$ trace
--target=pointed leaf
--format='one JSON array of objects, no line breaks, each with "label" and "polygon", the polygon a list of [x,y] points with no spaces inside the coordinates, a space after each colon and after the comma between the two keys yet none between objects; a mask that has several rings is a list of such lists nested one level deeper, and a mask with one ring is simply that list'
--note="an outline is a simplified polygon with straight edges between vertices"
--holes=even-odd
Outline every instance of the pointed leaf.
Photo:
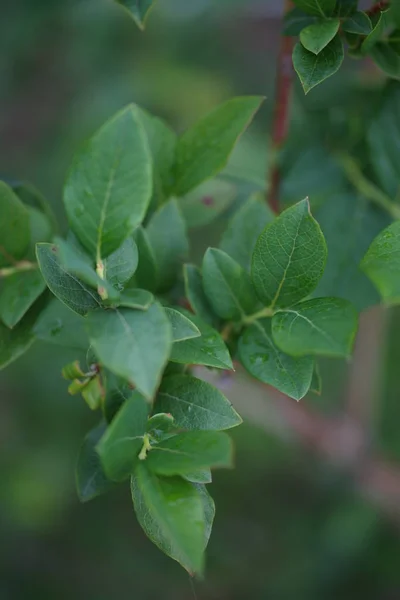
[{"label": "pointed leaf", "polygon": [[165,311],[170,321],[172,329],[173,341],[177,342],[198,337],[201,335],[200,331],[196,325],[187,317],[178,311],[171,308],[164,308]]},{"label": "pointed leaf", "polygon": [[186,296],[194,313],[205,322],[218,327],[219,320],[214,313],[205,294],[203,284],[202,275],[198,267],[187,263],[184,267],[184,272],[185,290]]},{"label": "pointed leaf", "polygon": [[76,156],[68,176],[64,192],[64,201],[71,228],[80,241],[96,260],[106,257],[119,248],[122,243],[142,221],[150,201],[152,188],[151,159],[146,137],[136,106],[130,105],[107,122],[89,141],[83,150]]},{"label": "pointed leaf", "polygon": [[234,98],[219,106],[189,129],[179,138],[176,150],[175,183],[174,193],[178,196],[182,196],[206,180],[214,176],[223,169],[237,140],[249,124],[264,98],[248,96]]},{"label": "pointed leaf", "polygon": [[361,47],[361,51],[364,55],[370,52],[374,45],[381,40],[386,28],[390,25],[390,9],[385,11],[381,11],[379,15],[373,24],[373,29],[367,36],[362,43]]},{"label": "pointed leaf", "polygon": [[400,303],[400,221],[396,221],[379,234],[372,243],[361,263],[361,268],[375,285],[385,303],[392,305],[396,305]]},{"label": "pointed leaf", "polygon": [[154,0],[116,0],[116,2],[126,9],[134,20],[138,27],[143,31],[145,27],[145,22],[147,18],[148,14],[154,3]]},{"label": "pointed leaf", "polygon": [[34,333],[36,338],[45,342],[59,345],[67,347],[86,350],[89,345],[89,340],[85,328],[85,319],[78,314],[73,312],[57,299],[53,298],[40,315],[34,326]]},{"label": "pointed leaf", "polygon": [[247,371],[257,379],[274,387],[294,399],[299,400],[304,397],[310,388],[314,366],[314,361],[312,357],[308,356],[297,358],[288,355],[279,350],[272,339],[270,319],[263,319],[256,322],[245,330],[239,341],[239,353],[240,359]]},{"label": "pointed leaf", "polygon": [[312,379],[310,387],[310,392],[312,392],[319,396],[321,395],[322,391],[322,379],[318,363],[315,363],[314,368]]},{"label": "pointed leaf", "polygon": [[13,328],[22,318],[37,299],[42,294],[47,287],[39,269],[22,272],[14,274],[5,278],[0,295],[0,318],[9,328]]},{"label": "pointed leaf", "polygon": [[327,255],[327,250],[324,238],[319,226],[310,213],[308,200],[306,199],[286,210],[273,222],[268,225],[257,241],[252,260],[252,277],[256,291],[261,301],[267,305],[284,307],[292,305],[311,293],[316,286],[323,273]]},{"label": "pointed leaf", "polygon": [[172,414],[176,427],[188,430],[224,430],[240,425],[243,421],[231,404],[220,391],[209,383],[188,375],[175,375],[164,378],[156,399],[156,409],[161,412],[166,412]]},{"label": "pointed leaf", "polygon": [[232,183],[222,179],[214,179],[205,182],[193,190],[183,197],[179,199],[179,206],[188,227],[192,228],[205,226],[213,221],[227,209],[233,202],[237,194],[237,188]]},{"label": "pointed leaf", "polygon": [[344,56],[343,44],[341,40],[340,36],[336,35],[330,43],[321,51],[317,55],[305,49],[301,43],[296,43],[293,53],[293,65],[299,77],[305,93],[306,94],[313,88],[337,72],[343,62]]},{"label": "pointed leaf", "polygon": [[338,32],[340,24],[340,20],[336,18],[312,24],[303,29],[300,34],[300,40],[305,49],[317,55],[329,44]]},{"label": "pointed leaf", "polygon": [[11,264],[16,260],[22,258],[28,247],[30,239],[29,218],[29,214],[27,209],[22,203],[18,197],[6,183],[0,181],[0,267]]},{"label": "pointed leaf", "polygon": [[138,249],[132,237],[128,237],[119,248],[104,260],[104,278],[119,290],[123,289],[125,283],[129,281],[133,276],[138,265]]},{"label": "pointed leaf", "polygon": [[112,489],[115,484],[108,480],[102,468],[99,457],[95,449],[96,444],[103,434],[106,428],[106,424],[102,423],[90,431],[86,436],[79,453],[76,469],[76,483],[78,495],[81,502],[85,502]]},{"label": "pointed leaf", "polygon": [[365,12],[361,11],[357,11],[352,15],[345,19],[342,24],[342,30],[351,33],[361,35],[367,35],[371,32],[372,28],[372,24],[370,18]]}]

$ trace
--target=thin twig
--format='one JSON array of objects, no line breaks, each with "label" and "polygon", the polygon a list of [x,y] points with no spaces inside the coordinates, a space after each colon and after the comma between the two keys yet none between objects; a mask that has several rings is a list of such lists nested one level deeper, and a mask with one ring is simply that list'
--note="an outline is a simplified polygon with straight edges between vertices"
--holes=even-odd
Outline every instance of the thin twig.
[{"label": "thin twig", "polygon": [[16,263],[11,267],[5,267],[0,269],[0,277],[6,277],[22,272],[26,271],[35,270],[38,268],[38,264],[28,261],[21,261]]}]

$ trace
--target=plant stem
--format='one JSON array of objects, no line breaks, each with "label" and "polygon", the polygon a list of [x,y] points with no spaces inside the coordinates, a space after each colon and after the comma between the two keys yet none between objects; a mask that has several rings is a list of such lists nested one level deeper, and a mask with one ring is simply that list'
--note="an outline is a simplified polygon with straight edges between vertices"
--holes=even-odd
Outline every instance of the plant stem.
[{"label": "plant stem", "polygon": [[389,8],[389,4],[391,4],[387,1],[383,0],[384,1],[379,1],[374,4],[371,8],[365,11],[367,15],[371,16],[381,11],[383,11]]},{"label": "plant stem", "polygon": [[259,319],[265,317],[271,317],[273,316],[275,311],[270,307],[266,307],[251,315],[246,316],[242,319],[242,323],[245,325],[249,325],[253,323]]},{"label": "plant stem", "polygon": [[358,163],[349,155],[345,153],[341,153],[337,158],[349,180],[359,192],[369,200],[377,205],[384,210],[394,219],[400,219],[400,206],[398,206],[379,188],[365,177]]},{"label": "plant stem", "polygon": [[[267,193],[267,201],[273,212],[279,213],[279,191],[281,180],[280,169],[277,160],[278,156],[278,152],[286,139],[289,125],[289,113],[293,73],[292,58],[293,42],[293,38],[288,36],[281,36],[280,48],[277,61],[276,85],[274,111],[272,127],[272,161],[269,171],[269,185]],[[292,6],[291,0],[285,0],[284,5],[284,15],[288,13]]]},{"label": "plant stem", "polygon": [[37,263],[33,263],[29,261],[19,261],[14,266],[10,267],[5,267],[0,270],[0,277],[7,277],[17,273],[37,269],[38,267]]}]

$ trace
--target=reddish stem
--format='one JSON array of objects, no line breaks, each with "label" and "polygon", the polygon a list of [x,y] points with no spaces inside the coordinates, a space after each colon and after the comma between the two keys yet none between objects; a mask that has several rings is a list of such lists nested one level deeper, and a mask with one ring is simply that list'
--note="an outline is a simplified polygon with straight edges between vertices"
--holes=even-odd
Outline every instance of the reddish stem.
[{"label": "reddish stem", "polygon": [[371,7],[371,8],[364,12],[370,16],[377,14],[378,12],[386,10],[389,6],[389,2],[387,1],[380,1],[376,3]]}]

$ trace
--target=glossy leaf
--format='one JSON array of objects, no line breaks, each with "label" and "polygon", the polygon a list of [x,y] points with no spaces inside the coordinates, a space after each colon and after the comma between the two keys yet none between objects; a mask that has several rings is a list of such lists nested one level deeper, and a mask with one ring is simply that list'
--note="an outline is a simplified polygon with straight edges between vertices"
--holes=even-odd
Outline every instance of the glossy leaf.
[{"label": "glossy leaf", "polygon": [[184,271],[185,293],[192,309],[197,316],[207,323],[218,326],[218,319],[214,313],[206,296],[204,291],[202,275],[200,269],[193,265],[187,263],[184,267]]},{"label": "glossy leaf", "polygon": [[155,474],[168,476],[181,475],[194,470],[210,467],[223,467],[228,468],[232,467],[233,449],[231,440],[226,433],[212,431],[190,431],[170,437],[153,446],[146,458],[146,466]]},{"label": "glossy leaf", "polygon": [[340,19],[332,19],[312,24],[303,29],[300,34],[300,40],[305,49],[317,55],[330,43],[337,33],[339,29],[340,23]]},{"label": "glossy leaf", "polygon": [[89,340],[85,328],[85,321],[83,317],[72,311],[56,298],[53,298],[40,315],[34,326],[34,333],[36,338],[45,342],[60,345],[60,346],[86,350],[89,345]]},{"label": "glossy leaf", "polygon": [[101,303],[99,295],[74,275],[67,272],[60,261],[58,249],[55,245],[47,243],[42,243],[36,245],[36,254],[40,269],[46,284],[56,297],[72,310],[83,316],[91,310],[99,307]]},{"label": "glossy leaf", "polygon": [[139,392],[135,391],[131,395],[124,403],[121,408],[113,419],[98,443],[96,449],[100,457],[103,468],[108,478],[114,481],[121,481],[129,477],[133,472],[139,460],[138,456],[143,445],[143,437],[146,432],[146,428],[149,411],[149,406],[146,400]]},{"label": "glossy leaf", "polygon": [[37,299],[42,294],[47,286],[38,268],[34,270],[16,273],[5,278],[0,295],[0,318],[9,328],[13,328],[22,318]]},{"label": "glossy leaf", "polygon": [[114,484],[108,480],[101,465],[100,458],[95,449],[96,444],[103,434],[106,428],[106,424],[102,423],[90,431],[86,436],[79,453],[76,469],[76,484],[79,499],[83,502],[88,501],[110,490]]},{"label": "glossy leaf", "polygon": [[102,364],[115,374],[125,379],[136,387],[146,398],[151,399],[159,383],[163,369],[168,360],[172,338],[171,327],[165,312],[159,304],[155,303],[146,311],[134,310],[125,308],[112,310],[101,310],[90,312],[87,321],[87,326],[90,340],[93,350]]},{"label": "glossy leaf", "polygon": [[312,216],[310,212],[308,198],[285,210],[275,221],[268,225],[257,241],[252,260],[252,277],[256,291],[261,301],[267,305],[281,307],[289,306],[299,301],[313,291],[322,275],[324,270],[327,253],[325,241],[319,225]]},{"label": "glossy leaf", "polygon": [[342,24],[342,30],[351,33],[361,35],[367,35],[371,32],[372,28],[372,24],[370,18],[365,12],[361,11],[357,11],[352,15],[345,19]]},{"label": "glossy leaf", "polygon": [[351,354],[358,323],[358,315],[352,304],[345,300],[337,298],[317,298],[300,303],[292,307],[276,313],[272,320],[272,333],[275,344],[283,351],[293,356],[320,355],[343,357],[347,357]]},{"label": "glossy leaf", "polygon": [[337,34],[317,55],[305,49],[301,43],[297,43],[293,51],[293,65],[300,79],[305,95],[313,88],[337,72],[343,62],[344,56],[343,44],[340,37]]},{"label": "glossy leaf", "polygon": [[105,258],[120,247],[122,243],[142,221],[151,198],[152,186],[151,158],[145,133],[138,114],[138,110],[134,105],[130,105],[107,122],[91,139],[75,158],[68,176],[64,192],[64,201],[69,222],[72,230],[83,245],[97,261]]},{"label": "glossy leaf", "polygon": [[283,353],[275,344],[272,337],[270,319],[263,319],[253,324],[245,330],[239,341],[239,357],[244,366],[253,377],[276,388],[283,393],[297,400],[303,398],[310,388],[314,366],[314,361],[312,357],[308,356],[296,358]]},{"label": "glossy leaf", "polygon": [[215,504],[213,499],[210,495],[208,491],[205,486],[200,483],[194,482],[194,487],[198,492],[201,498],[203,506],[204,520],[204,549],[206,548],[211,534],[214,519],[215,515]]},{"label": "glossy leaf", "polygon": [[306,13],[319,16],[323,18],[328,17],[334,13],[336,5],[336,0],[292,0],[295,5]]},{"label": "glossy leaf", "polygon": [[211,472],[209,468],[202,468],[204,469],[194,471],[180,475],[186,480],[192,483],[201,484],[208,484],[212,482],[212,476]]},{"label": "glossy leaf", "polygon": [[9,186],[0,180],[0,267],[11,264],[16,260],[22,258],[27,250],[30,240],[29,212]]},{"label": "glossy leaf", "polygon": [[135,512],[139,523],[148,537],[159,549],[178,562],[191,574],[202,572],[204,559],[203,554],[204,550],[205,526],[204,500],[198,491],[193,485],[179,477],[159,477],[149,471],[145,464],[139,464],[131,480],[131,491]]},{"label": "glossy leaf", "polygon": [[164,379],[158,393],[156,400],[156,407],[157,411],[173,414],[175,426],[188,430],[225,430],[240,425],[242,420],[225,396],[216,388],[207,382],[188,375],[174,375]]},{"label": "glossy leaf", "polygon": [[165,311],[170,322],[172,329],[173,342],[183,341],[188,339],[195,338],[201,336],[200,331],[197,327],[189,318],[182,314],[177,310],[170,308],[164,308]]},{"label": "glossy leaf", "polygon": [[204,226],[210,223],[223,213],[231,205],[235,198],[237,193],[237,188],[232,183],[222,179],[216,179],[205,182],[198,187],[179,199],[179,206],[188,227],[192,228]]},{"label": "glossy leaf", "polygon": [[130,15],[134,20],[138,27],[142,30],[144,30],[146,21],[148,14],[154,3],[154,0],[116,0],[116,2],[122,6],[128,11]]},{"label": "glossy leaf", "polygon": [[141,310],[147,310],[150,306],[154,300],[154,298],[152,294],[146,290],[132,288],[124,290],[121,294],[118,302],[119,306],[131,308]]},{"label": "glossy leaf", "polygon": [[377,288],[383,300],[388,304],[392,304],[396,305],[400,303],[400,221],[396,221],[379,234],[372,243],[361,263],[361,267]]},{"label": "glossy leaf", "polygon": [[132,237],[129,237],[119,248],[103,261],[104,267],[104,277],[108,282],[119,290],[121,290],[128,281],[133,277],[138,265],[138,249]]},{"label": "glossy leaf", "polygon": [[176,150],[175,178],[174,193],[178,196],[182,196],[208,179],[214,176],[223,169],[237,140],[249,124],[263,99],[259,97],[248,96],[234,98],[219,106],[189,129],[179,138]]}]

